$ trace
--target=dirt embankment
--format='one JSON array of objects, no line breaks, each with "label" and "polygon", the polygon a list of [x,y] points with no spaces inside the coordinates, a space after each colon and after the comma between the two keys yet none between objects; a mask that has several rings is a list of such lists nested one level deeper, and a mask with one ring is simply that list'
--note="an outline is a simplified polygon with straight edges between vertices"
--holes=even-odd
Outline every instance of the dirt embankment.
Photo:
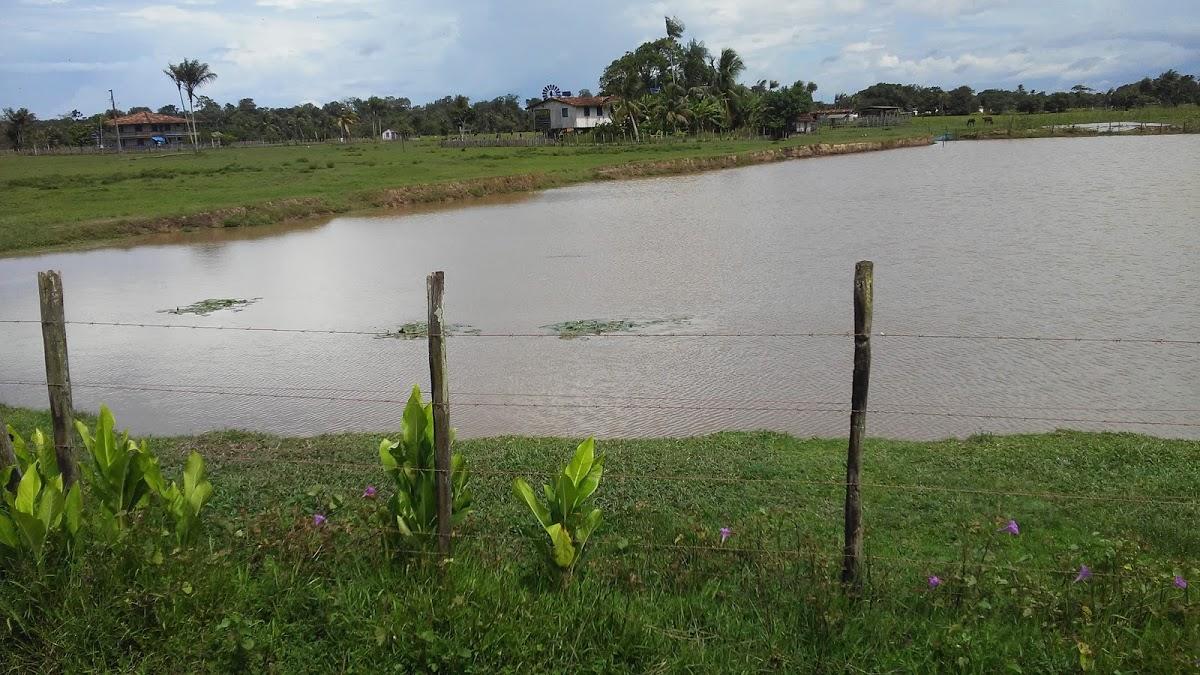
[{"label": "dirt embankment", "polygon": [[598,169],[594,174],[601,179],[619,179],[632,177],[679,174],[805,158],[866,152],[902,148],[927,146],[933,142],[929,137],[877,141],[834,144],[818,144],[778,148],[710,157],[686,158],[649,162],[642,162]]},{"label": "dirt embankment", "polygon": [[544,174],[521,174],[515,175],[416,185],[388,189],[369,195],[366,201],[373,207],[399,207],[417,204],[456,201],[493,195],[530,191],[552,187],[556,183]]},{"label": "dirt embankment", "polygon": [[[146,234],[212,228],[268,225],[351,211],[356,208],[394,208],[421,204],[454,202],[489,196],[534,191],[563,185],[564,181],[550,174],[534,173],[404,186],[349,197],[342,203],[314,197],[285,199],[253,205],[223,208],[194,214],[148,219],[128,219],[101,221],[85,226],[93,240],[100,241]],[[916,138],[881,141],[793,146],[716,156],[640,162],[594,169],[592,179],[600,180],[682,174],[787,160],[929,145],[931,138]]]}]

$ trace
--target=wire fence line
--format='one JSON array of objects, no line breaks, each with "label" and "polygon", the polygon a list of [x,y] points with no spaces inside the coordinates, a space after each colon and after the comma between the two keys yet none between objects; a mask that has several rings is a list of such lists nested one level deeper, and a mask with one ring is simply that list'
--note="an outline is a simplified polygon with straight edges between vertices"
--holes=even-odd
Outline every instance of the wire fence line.
[{"label": "wire fence line", "polygon": [[[444,337],[453,339],[476,338],[648,338],[844,338],[857,336],[853,331],[827,332],[802,332],[788,331],[766,332],[671,332],[667,333],[585,332],[563,334],[554,332],[458,332],[450,331]],[[868,334],[872,337],[906,339],[944,339],[1052,342],[1200,345],[1200,339],[1133,336],[1078,336],[959,334],[898,332],[877,331]],[[426,337],[418,334],[406,334],[385,330],[326,329],[308,328],[243,326],[133,322],[69,320],[62,323],[69,325],[111,327],[207,330],[215,331],[342,335],[413,338]],[[25,319],[0,319],[0,324],[44,324],[43,320]]]},{"label": "wire fence line", "polygon": [[[1197,497],[1188,495],[1093,494],[1030,490],[1015,490],[861,481],[862,447],[867,414],[1007,421],[1200,428],[1196,408],[1094,408],[1083,406],[992,406],[971,402],[960,404],[916,402],[867,406],[871,339],[1010,341],[1062,344],[1070,343],[1199,346],[1200,340],[1190,335],[1151,337],[1140,336],[977,334],[872,331],[873,267],[869,260],[856,264],[854,283],[854,330],[837,332],[763,331],[560,333],[552,332],[453,332],[442,323],[442,272],[429,275],[429,314],[427,335],[372,330],[66,320],[63,314],[61,277],[55,272],[39,273],[43,320],[0,319],[0,324],[40,325],[46,352],[46,380],[0,380],[0,385],[48,387],[57,449],[70,451],[71,388],[81,388],[203,396],[260,398],[339,403],[404,405],[410,400],[404,393],[333,387],[162,383],[72,382],[66,365],[67,326],[215,331],[239,334],[255,333],[410,338],[416,345],[428,341],[436,466],[419,470],[432,472],[436,485],[439,553],[449,554],[451,539],[472,535],[452,532],[449,499],[453,470],[449,446],[450,408],[609,410],[728,412],[801,413],[850,415],[851,423],[845,480],[788,477],[741,477],[733,464],[716,468],[711,475],[606,472],[610,480],[808,486],[845,489],[845,550],[832,558],[843,561],[843,582],[856,582],[863,561],[888,558],[863,554],[861,492],[865,490],[966,495],[993,499],[1010,498],[1139,504],[1188,509],[1197,506]],[[670,396],[573,394],[456,391],[451,404],[443,340],[566,338],[634,339],[765,339],[836,338],[852,340],[854,351],[851,401],[799,401],[734,397],[702,399]],[[227,450],[215,455],[213,461],[234,463],[279,462],[382,472],[381,464],[290,457],[285,454],[253,455]],[[649,544],[649,548],[714,550],[785,555],[830,556],[816,551],[680,545],[678,540],[673,545]],[[512,477],[551,474],[535,470],[520,471],[508,466],[478,466],[473,461],[470,472],[480,476]],[[1138,413],[1189,415],[1189,419],[1142,419],[1101,413]],[[944,565],[953,563],[890,558],[899,561]],[[1014,411],[1006,414],[969,412],[981,409]],[[1054,410],[1096,415],[1048,414]]]},{"label": "wire fence line", "polygon": [[[858,411],[873,414],[901,415],[952,418],[1018,421],[1029,421],[1185,427],[1200,427],[1200,422],[1180,421],[1087,418],[1054,416],[1004,415],[958,412],[919,410],[895,410],[875,408],[857,409],[849,407],[812,407],[769,405],[747,405],[733,406],[711,405],[654,405],[638,404],[640,410],[715,412],[789,412],[847,414]],[[99,385],[72,383],[72,387],[104,389],[108,390],[298,400],[346,403],[373,403],[406,404],[408,398],[327,396],[200,388],[182,388],[107,384]],[[544,403],[465,401],[455,400],[452,405],[456,407],[534,409],[612,409],[627,410],[630,405],[619,403],[571,403],[549,402]],[[60,384],[29,381],[0,381],[0,385],[25,386],[63,386]]]}]

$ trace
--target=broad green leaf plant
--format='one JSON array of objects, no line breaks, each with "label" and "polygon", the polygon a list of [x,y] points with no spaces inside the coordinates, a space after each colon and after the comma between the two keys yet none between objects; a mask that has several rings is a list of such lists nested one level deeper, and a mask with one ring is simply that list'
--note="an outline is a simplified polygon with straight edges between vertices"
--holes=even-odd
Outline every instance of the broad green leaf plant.
[{"label": "broad green leaf plant", "polygon": [[174,533],[177,545],[182,548],[193,544],[201,528],[200,511],[212,496],[213,488],[206,476],[203,457],[194,450],[187,459],[183,474],[183,485],[181,489],[174,480],[166,485],[160,485],[158,492],[174,522]]},{"label": "broad green leaf plant", "polygon": [[93,495],[100,505],[94,517],[101,536],[111,543],[124,536],[128,531],[133,513],[147,505],[153,492],[162,492],[163,482],[157,458],[150,451],[145,441],[140,444],[130,440],[128,433],[116,436],[114,416],[109,408],[102,405],[94,436],[83,422],[76,420],[75,426],[88,454],[82,464],[83,475]]},{"label": "broad green leaf plant", "polygon": [[582,556],[586,542],[602,521],[601,510],[594,508],[589,510],[590,502],[600,483],[605,455],[595,456],[594,438],[588,438],[578,446],[571,461],[553,481],[552,485],[542,485],[547,504],[541,503],[528,483],[522,477],[514,480],[514,493],[526,503],[550,538],[550,556],[556,566],[565,573],[571,573]]},{"label": "broad green leaf plant", "polygon": [[94,436],[82,422],[76,421],[76,427],[89,456],[83,463],[83,475],[91,491],[101,504],[95,516],[96,527],[107,542],[115,542],[128,533],[134,512],[149,506],[155,496],[161,501],[172,521],[177,546],[184,547],[193,543],[200,529],[200,511],[212,496],[213,487],[206,477],[203,458],[193,451],[185,463],[182,488],[176,482],[164,480],[158,460],[145,441],[138,443],[130,439],[127,433],[117,436],[115,419],[110,409],[102,405]]},{"label": "broad green leaf plant", "polygon": [[13,438],[14,451],[22,472],[22,477],[14,494],[4,489],[15,467],[0,468],[0,492],[4,493],[0,507],[0,552],[21,557],[27,556],[40,567],[45,557],[48,544],[56,540],[74,539],[81,527],[82,501],[79,483],[74,484],[69,490],[63,490],[63,478],[59,470],[52,446],[39,430],[32,435],[33,448],[28,448],[23,440],[8,427],[8,432]]},{"label": "broad green leaf plant", "polygon": [[[380,456],[383,467],[394,480],[396,491],[388,501],[386,511],[382,514],[385,521],[386,541],[393,550],[402,549],[406,541],[415,541],[423,545],[429,541],[437,531],[436,504],[434,425],[432,404],[422,406],[420,388],[414,385],[402,417],[400,437],[396,442],[385,438],[380,445]],[[453,454],[451,462],[452,505],[452,527],[459,525],[470,511],[472,499],[464,457],[460,454]]]}]

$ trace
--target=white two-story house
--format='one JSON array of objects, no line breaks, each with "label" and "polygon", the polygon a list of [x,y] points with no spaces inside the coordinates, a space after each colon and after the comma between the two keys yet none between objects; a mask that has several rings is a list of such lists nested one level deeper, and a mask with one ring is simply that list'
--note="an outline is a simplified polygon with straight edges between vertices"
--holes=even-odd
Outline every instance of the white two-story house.
[{"label": "white two-story house", "polygon": [[557,135],[567,130],[589,129],[612,122],[614,96],[554,96],[546,99],[529,107],[535,114],[535,129],[553,135]]}]

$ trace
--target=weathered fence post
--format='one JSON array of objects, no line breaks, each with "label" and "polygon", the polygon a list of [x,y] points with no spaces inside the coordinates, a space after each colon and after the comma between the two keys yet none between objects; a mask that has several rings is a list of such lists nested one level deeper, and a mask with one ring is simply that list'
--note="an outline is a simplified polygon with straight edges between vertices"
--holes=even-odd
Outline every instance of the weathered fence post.
[{"label": "weathered fence post", "polygon": [[436,271],[427,277],[428,305],[428,319],[427,323],[432,405],[433,409],[435,456],[435,480],[437,499],[438,550],[444,557],[451,553],[452,484],[449,415],[449,391],[446,371],[445,328],[443,320],[444,272]]},{"label": "weathered fence post", "polygon": [[54,457],[58,460],[64,488],[69,488],[75,482],[79,472],[74,451],[74,407],[71,401],[71,367],[67,361],[67,331],[66,316],[62,306],[62,277],[56,270],[37,272],[37,291],[41,298],[42,314],[42,349],[46,354],[46,384],[50,397],[50,414],[54,427]]},{"label": "weathered fence post", "polygon": [[77,467],[73,439],[73,408],[66,335],[63,288],[60,273],[56,271],[38,272],[40,306],[46,373],[56,457],[63,479],[65,489],[72,485],[77,477]]},{"label": "weathered fence post", "polygon": [[862,509],[860,487],[860,475],[862,456],[862,442],[865,434],[866,414],[871,361],[870,338],[872,327],[873,287],[873,262],[860,260],[855,267],[853,298],[854,312],[854,354],[851,405],[851,418],[847,462],[842,582],[856,586],[861,584],[860,572],[863,542]]},{"label": "weathered fence post", "polygon": [[2,411],[0,411],[0,470],[7,466],[12,466],[13,470],[8,483],[5,487],[11,491],[15,491],[21,477],[21,472],[19,466],[7,429],[6,423],[4,419]]}]

